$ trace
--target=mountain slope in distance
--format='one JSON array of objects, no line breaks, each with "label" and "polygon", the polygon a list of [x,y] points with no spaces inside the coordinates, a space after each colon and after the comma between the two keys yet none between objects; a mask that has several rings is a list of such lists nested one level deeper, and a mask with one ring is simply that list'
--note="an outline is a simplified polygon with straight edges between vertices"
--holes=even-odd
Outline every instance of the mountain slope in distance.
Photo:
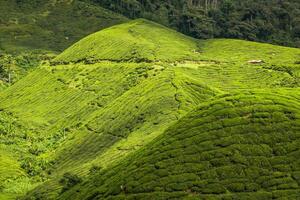
[{"label": "mountain slope in distance", "polygon": [[72,1],[66,0],[55,1],[51,0],[40,1],[36,0],[28,1],[26,0],[22,1],[2,0],[0,3],[0,35],[1,41],[0,46],[0,50],[10,53],[21,53],[25,51],[45,51],[60,52],[81,38],[89,34],[107,27],[127,21],[126,17],[87,2],[76,0]]},{"label": "mountain slope in distance", "polygon": [[56,55],[75,42],[89,34],[113,25],[128,21],[126,17],[103,8],[92,4],[91,2],[78,0],[61,0],[57,1],[51,0],[46,0],[42,1],[38,0],[1,0],[0,5],[0,90],[4,89],[17,81],[42,62],[47,62]]}]

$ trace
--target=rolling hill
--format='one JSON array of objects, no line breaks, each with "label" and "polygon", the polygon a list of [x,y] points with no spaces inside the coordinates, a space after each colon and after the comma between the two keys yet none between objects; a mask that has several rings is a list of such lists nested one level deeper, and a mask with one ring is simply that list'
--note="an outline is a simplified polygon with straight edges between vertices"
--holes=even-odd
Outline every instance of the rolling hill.
[{"label": "rolling hill", "polygon": [[276,199],[284,198],[293,199],[299,198],[299,177],[300,173],[299,160],[299,99],[286,97],[279,95],[257,92],[247,94],[229,95],[201,105],[180,120],[154,141],[122,162],[119,166],[101,171],[95,175],[91,175],[87,181],[62,194],[59,199],[179,199],[183,198],[192,199]]},{"label": "rolling hill", "polygon": [[299,161],[300,123],[299,87],[300,83],[300,50],[266,44],[226,39],[196,40],[152,22],[142,19],[138,19],[106,29],[86,37],[67,49],[48,64],[44,64],[4,91],[0,93],[0,142],[1,160],[12,165],[9,174],[1,175],[2,171],[7,171],[6,164],[0,166],[0,174],[6,181],[0,185],[2,198],[13,198],[20,195],[22,199],[197,199],[246,199],[299,198],[299,180],[300,165]]}]

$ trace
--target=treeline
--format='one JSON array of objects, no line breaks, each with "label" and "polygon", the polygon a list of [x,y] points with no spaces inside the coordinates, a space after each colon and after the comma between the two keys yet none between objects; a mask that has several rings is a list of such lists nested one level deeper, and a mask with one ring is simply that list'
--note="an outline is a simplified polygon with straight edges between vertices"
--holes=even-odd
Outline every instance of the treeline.
[{"label": "treeline", "polygon": [[213,38],[220,37],[245,39],[255,41],[261,41],[283,45],[300,47],[300,1],[298,0],[205,0],[113,0],[90,0],[95,3],[131,18],[137,18],[141,17],[149,19],[176,29],[181,32],[197,38]]}]

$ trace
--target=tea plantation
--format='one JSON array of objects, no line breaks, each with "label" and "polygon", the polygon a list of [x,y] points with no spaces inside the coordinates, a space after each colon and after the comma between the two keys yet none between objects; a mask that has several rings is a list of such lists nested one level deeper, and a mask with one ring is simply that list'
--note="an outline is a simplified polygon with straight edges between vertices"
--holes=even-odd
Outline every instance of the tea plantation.
[{"label": "tea plantation", "polygon": [[300,108],[299,99],[291,97],[266,93],[258,91],[244,94],[222,96],[211,102],[200,106],[166,130],[162,135],[139,151],[126,159],[118,166],[111,169],[101,171],[95,175],[91,175],[87,181],[62,194],[60,199],[74,198],[79,199],[171,199],[179,198],[194,199],[275,199],[283,198],[295,199],[299,197],[300,170],[299,161],[299,113]]},{"label": "tea plantation", "polygon": [[0,198],[7,199],[190,199],[300,199],[300,49],[244,41],[224,39],[196,40],[144,19],[139,19],[100,31],[79,41],[49,62],[42,65],[22,79],[0,93],[0,153],[0,180],[5,179],[5,183],[0,185]]}]

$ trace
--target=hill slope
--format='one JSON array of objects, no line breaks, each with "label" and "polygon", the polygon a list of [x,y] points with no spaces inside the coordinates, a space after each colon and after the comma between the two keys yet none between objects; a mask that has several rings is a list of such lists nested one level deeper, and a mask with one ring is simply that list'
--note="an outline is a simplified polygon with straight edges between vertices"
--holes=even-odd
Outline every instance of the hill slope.
[{"label": "hill slope", "polygon": [[[209,187],[205,190],[207,180],[212,184],[221,184],[219,175],[215,171],[218,164],[225,167],[233,160],[233,153],[237,152],[243,163],[241,168],[239,162],[229,164],[238,169],[248,170],[254,160],[248,159],[246,155],[257,156],[257,162],[272,163],[268,166],[274,170],[265,174],[273,178],[277,164],[259,155],[282,149],[291,160],[293,168],[283,163],[277,171],[289,181],[283,192],[290,190],[295,194],[299,191],[297,175],[299,164],[295,160],[298,154],[297,143],[299,139],[299,67],[300,50],[237,40],[213,40],[201,41],[193,39],[146,20],[136,20],[128,23],[112,27],[89,36],[75,44],[60,55],[49,65],[42,66],[0,94],[1,126],[5,134],[1,134],[1,145],[4,152],[17,160],[24,179],[9,178],[10,182],[26,185],[19,190],[13,190],[11,185],[5,185],[2,194],[12,196],[25,194],[24,199],[68,199],[72,196],[79,198],[123,198],[127,193],[129,197],[161,198],[182,195],[210,195],[214,197],[224,197],[224,191],[230,191],[233,197],[239,195],[233,188],[241,186],[241,191],[248,191],[243,184],[256,176],[241,175],[240,180],[233,180],[229,172],[224,174],[223,179],[228,182],[221,191],[215,192]],[[177,177],[165,177],[159,185],[148,181],[161,178],[156,173],[161,174],[159,168],[151,166],[169,153],[167,148],[174,148],[172,156],[174,163],[167,166],[163,163],[169,173],[179,173],[179,180],[184,182],[168,187]],[[176,164],[175,160],[179,161],[190,152],[195,154],[195,159],[199,158],[201,152],[209,147],[216,151],[204,157],[203,161],[212,166],[212,174],[204,173],[200,165],[194,164],[183,166]],[[253,193],[257,187],[260,192],[256,195],[269,195],[280,188],[265,186],[260,182],[253,182]],[[191,184],[185,185],[181,172],[190,173],[192,185],[199,179],[202,172],[204,182],[197,182],[197,190],[191,189]],[[262,151],[257,154],[247,146],[247,138],[250,145],[256,141],[262,144]],[[195,145],[188,151],[183,151],[181,147],[188,147],[190,142],[188,135],[193,135]],[[276,134],[285,142],[269,141]],[[226,141],[235,133],[233,144],[226,146]],[[223,151],[229,153],[227,160],[220,160]],[[254,64],[248,61],[260,59],[264,61]],[[151,155],[153,149],[160,150],[158,154]],[[252,140],[244,135],[254,133]],[[207,143],[201,143],[203,137],[207,137]],[[137,184],[143,186],[139,190],[134,189]],[[150,169],[142,171],[140,167],[145,166]],[[265,173],[264,169],[257,169],[258,173]],[[275,157],[280,163],[284,157]],[[132,176],[133,172],[145,178]],[[218,136],[220,144],[214,145]],[[282,193],[286,198],[290,194]]]},{"label": "hill slope", "polygon": [[300,165],[299,161],[300,127],[299,120],[300,114],[299,99],[258,92],[236,95],[223,97],[202,105],[186,116],[175,125],[171,126],[163,135],[132,156],[115,168],[106,170],[90,176],[87,182],[82,183],[61,195],[60,199],[119,199],[151,199],[204,198],[221,199],[226,198],[249,199],[273,199],[284,198],[295,199],[299,198],[300,188]]},{"label": "hill slope", "polygon": [[91,35],[78,42],[58,56],[54,61],[59,62],[76,62],[80,61],[95,62],[103,60],[120,61],[148,62],[159,61],[165,61],[186,60],[191,59],[195,60],[198,47],[194,39],[181,34],[149,21],[142,19],[134,20],[128,23],[109,28]]},{"label": "hill slope", "polygon": [[127,19],[121,15],[114,13],[99,6],[95,6],[87,2],[75,0],[74,1],[66,0],[59,1],[49,0],[44,1],[34,0],[29,1],[27,0],[18,1],[12,0],[2,0],[0,3],[0,50],[11,53],[32,50],[39,50],[56,51],[60,52],[81,38],[91,33],[110,26],[126,21]]},{"label": "hill slope", "polygon": [[99,6],[94,5],[86,1],[72,0],[48,0],[44,1],[36,0],[2,0],[0,3],[0,91],[23,77],[41,62],[46,62],[55,55],[83,37],[91,33],[116,24],[127,21],[126,17],[110,11]]}]

